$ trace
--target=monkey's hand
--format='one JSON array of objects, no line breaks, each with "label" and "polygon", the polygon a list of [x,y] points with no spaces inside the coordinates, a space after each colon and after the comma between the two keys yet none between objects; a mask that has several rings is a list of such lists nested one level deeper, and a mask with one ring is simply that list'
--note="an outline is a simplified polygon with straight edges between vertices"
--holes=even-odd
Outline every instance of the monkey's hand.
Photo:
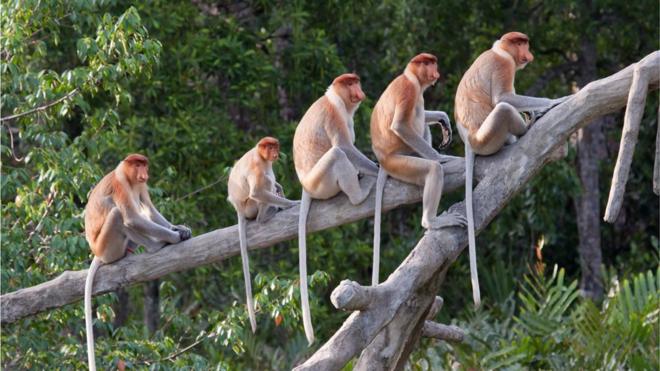
[{"label": "monkey's hand", "polygon": [[440,116],[438,120],[443,127],[449,128],[450,133],[451,131],[451,124],[450,119],[447,113],[443,111],[439,111],[439,114]]},{"label": "monkey's hand", "polygon": [[550,104],[547,107],[543,109],[538,111],[530,112],[529,113],[531,117],[529,124],[530,125],[545,115],[548,111],[572,97],[572,95],[568,95],[560,98],[554,99],[552,99]]},{"label": "monkey's hand", "polygon": [[283,197],[284,197],[284,193],[283,188],[279,183],[275,183],[275,192],[278,196]]},{"label": "monkey's hand", "polygon": [[437,149],[444,149],[452,142],[453,136],[451,125],[447,117],[447,121],[437,121],[429,122],[429,125],[439,125],[441,129],[442,135],[442,140]]},{"label": "monkey's hand", "polygon": [[192,237],[192,233],[190,228],[184,225],[173,225],[171,229],[179,233],[180,239],[182,241],[188,240]]},{"label": "monkey's hand", "polygon": [[285,206],[280,208],[283,210],[287,209],[300,205],[301,201],[302,200],[289,200],[289,204],[288,204]]},{"label": "monkey's hand", "polygon": [[463,214],[456,212],[444,211],[442,214],[430,220],[430,222],[426,225],[422,221],[422,226],[427,229],[438,229],[446,227],[467,227],[467,218]]}]

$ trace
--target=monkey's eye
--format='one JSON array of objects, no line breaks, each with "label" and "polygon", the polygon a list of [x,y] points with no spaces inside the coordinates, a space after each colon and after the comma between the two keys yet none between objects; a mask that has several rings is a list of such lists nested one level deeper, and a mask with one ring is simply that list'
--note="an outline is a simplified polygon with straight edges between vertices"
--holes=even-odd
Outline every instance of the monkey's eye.
[{"label": "monkey's eye", "polygon": [[428,61],[424,61],[423,63],[426,67],[427,65],[428,67],[429,63]]}]

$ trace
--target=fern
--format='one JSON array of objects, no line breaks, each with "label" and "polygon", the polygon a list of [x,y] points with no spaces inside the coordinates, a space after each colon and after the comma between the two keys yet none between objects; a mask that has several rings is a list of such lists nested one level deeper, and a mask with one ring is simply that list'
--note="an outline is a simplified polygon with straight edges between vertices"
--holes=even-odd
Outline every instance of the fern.
[{"label": "fern", "polygon": [[[578,298],[577,281],[565,282],[565,271],[555,266],[549,277],[536,273],[526,275],[518,290],[516,302],[509,294],[507,300],[498,303],[489,311],[469,312],[468,321],[459,323],[469,334],[464,344],[452,344],[443,349],[451,351],[451,356],[444,357],[446,368],[452,368],[459,364],[466,369],[551,369],[555,370],[578,369],[597,369],[601,370],[635,369],[644,370],[659,369],[658,348],[658,330],[660,315],[660,268],[654,273],[649,271],[620,282],[610,273],[611,288],[605,301],[599,306],[590,300]],[[500,300],[508,295],[499,295]]]}]

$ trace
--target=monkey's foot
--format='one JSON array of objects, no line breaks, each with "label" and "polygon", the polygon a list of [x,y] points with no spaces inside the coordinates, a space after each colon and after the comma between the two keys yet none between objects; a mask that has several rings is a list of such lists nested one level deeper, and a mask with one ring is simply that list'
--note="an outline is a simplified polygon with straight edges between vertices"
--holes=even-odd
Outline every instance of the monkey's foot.
[{"label": "monkey's foot", "polygon": [[377,178],[376,176],[375,176],[364,174],[360,180],[360,182],[359,180],[361,190],[368,195],[370,191],[374,186],[376,184]]},{"label": "monkey's foot", "polygon": [[275,206],[270,205],[264,209],[263,212],[258,213],[256,220],[259,223],[265,223],[269,221],[273,217],[281,210],[280,208]]},{"label": "monkey's foot", "polygon": [[455,212],[451,212],[445,211],[440,215],[433,218],[426,222],[422,220],[422,225],[425,229],[429,229],[433,230],[442,228],[447,227],[467,227],[467,218],[463,214]]}]

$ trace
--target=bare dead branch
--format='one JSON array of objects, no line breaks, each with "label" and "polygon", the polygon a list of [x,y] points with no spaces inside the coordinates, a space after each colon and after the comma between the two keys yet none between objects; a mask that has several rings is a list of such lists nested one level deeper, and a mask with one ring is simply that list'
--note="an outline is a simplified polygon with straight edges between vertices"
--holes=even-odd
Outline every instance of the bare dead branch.
[{"label": "bare dead branch", "polygon": [[442,340],[450,341],[455,342],[462,342],[464,338],[465,333],[462,329],[456,326],[452,325],[446,325],[427,320],[424,324],[422,331],[422,336],[426,337],[430,337]]},{"label": "bare dead branch", "polygon": [[657,84],[657,78],[660,73],[658,62],[658,55],[660,52],[656,52],[646,57],[634,66],[632,81],[627,102],[627,107],[624,119],[624,125],[620,145],[619,155],[616,163],[606,210],[604,220],[610,223],[614,223],[618,215],[622,205],[625,188],[627,182],[633,155],[637,140],[645,103],[650,81],[655,80]]}]

